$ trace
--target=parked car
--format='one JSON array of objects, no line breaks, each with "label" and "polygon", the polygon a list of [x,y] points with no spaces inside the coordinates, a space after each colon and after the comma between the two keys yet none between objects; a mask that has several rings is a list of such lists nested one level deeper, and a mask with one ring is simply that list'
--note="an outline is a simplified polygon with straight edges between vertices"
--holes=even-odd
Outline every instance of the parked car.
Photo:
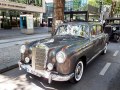
[{"label": "parked car", "polygon": [[64,23],[57,28],[55,35],[50,38],[48,38],[31,42],[26,44],[22,45],[20,49],[21,55],[21,59],[19,62],[19,68],[21,69],[25,69],[28,73],[41,77],[47,78],[49,83],[51,83],[52,80],[57,81],[67,81],[69,80],[73,82],[77,82],[81,80],[85,66],[90,62],[98,55],[102,53],[103,54],[105,54],[107,50],[108,42],[108,34],[106,34],[103,32],[101,24],[97,23],[89,22],[73,22],[69,23]]},{"label": "parked car", "polygon": [[120,41],[120,18],[109,18],[105,20],[105,33],[108,33],[109,35],[109,39],[111,40],[115,40],[116,42]]}]

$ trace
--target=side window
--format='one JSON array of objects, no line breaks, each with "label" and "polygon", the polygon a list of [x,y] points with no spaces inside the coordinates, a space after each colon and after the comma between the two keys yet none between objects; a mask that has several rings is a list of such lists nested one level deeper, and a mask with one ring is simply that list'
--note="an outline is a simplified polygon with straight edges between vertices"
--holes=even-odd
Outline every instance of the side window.
[{"label": "side window", "polygon": [[80,26],[72,26],[71,30],[71,34],[74,35],[78,35],[79,27]]},{"label": "side window", "polygon": [[84,25],[80,25],[79,28],[80,28],[79,31],[80,36],[87,38],[89,38],[89,30],[88,26]]},{"label": "side window", "polygon": [[97,33],[97,28],[95,24],[93,27],[92,25],[91,32],[91,37],[96,37]]},{"label": "side window", "polygon": [[101,25],[97,25],[97,33],[98,35],[102,33],[103,33],[102,26]]}]

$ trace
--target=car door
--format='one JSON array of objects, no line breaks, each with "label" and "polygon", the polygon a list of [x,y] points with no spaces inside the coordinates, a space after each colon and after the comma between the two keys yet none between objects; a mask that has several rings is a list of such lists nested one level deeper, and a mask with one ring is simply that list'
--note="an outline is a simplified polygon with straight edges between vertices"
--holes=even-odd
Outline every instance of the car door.
[{"label": "car door", "polygon": [[85,26],[87,25],[83,25],[82,27],[82,31],[84,31],[83,37],[84,35],[87,39],[87,41],[84,46],[85,46],[85,52],[86,50],[85,54],[87,58],[87,62],[88,61],[93,57],[94,53],[92,53],[94,46],[93,42],[91,42],[90,38],[91,26],[89,25]]},{"label": "car door", "polygon": [[97,31],[97,25],[92,25],[91,30],[91,42],[93,43],[93,47],[94,47],[92,51],[93,55],[97,54],[99,50],[99,39]]},{"label": "car door", "polygon": [[102,26],[98,24],[97,27],[97,37],[99,41],[98,44],[98,49],[99,51],[103,49],[105,44],[104,42],[105,36],[103,32]]},{"label": "car door", "polygon": [[[89,31],[90,33],[90,38],[89,36],[90,40],[88,47],[90,47],[87,53],[88,53],[87,56],[87,63],[88,63],[93,59],[91,58],[95,58],[94,57],[98,51],[98,46],[97,48],[99,41],[97,38],[97,34],[96,25],[90,25]],[[88,56],[88,54],[89,54],[89,55]]]}]

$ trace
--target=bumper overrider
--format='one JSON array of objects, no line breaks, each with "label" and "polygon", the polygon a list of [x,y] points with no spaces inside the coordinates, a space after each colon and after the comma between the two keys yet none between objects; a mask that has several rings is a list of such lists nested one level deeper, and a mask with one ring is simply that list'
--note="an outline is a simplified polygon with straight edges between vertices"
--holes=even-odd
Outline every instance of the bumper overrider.
[{"label": "bumper overrider", "polygon": [[43,77],[48,79],[48,83],[51,83],[53,81],[51,80],[58,81],[67,81],[71,79],[74,75],[74,73],[67,75],[60,75],[57,73],[45,70],[33,70],[31,66],[29,65],[22,64],[21,62],[18,62],[19,68],[19,70],[23,69],[27,71],[27,72],[39,77]]}]

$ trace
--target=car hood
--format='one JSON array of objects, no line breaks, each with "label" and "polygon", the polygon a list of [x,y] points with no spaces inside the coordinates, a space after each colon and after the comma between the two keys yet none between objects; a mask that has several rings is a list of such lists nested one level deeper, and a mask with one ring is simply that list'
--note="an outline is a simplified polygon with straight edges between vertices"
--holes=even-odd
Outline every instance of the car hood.
[{"label": "car hood", "polygon": [[39,45],[43,45],[48,47],[49,48],[61,47],[62,46],[73,45],[74,43],[74,45],[78,43],[81,44],[79,43],[83,44],[84,41],[89,40],[82,37],[75,36],[69,35],[65,35],[63,36],[56,36],[49,38],[44,39],[36,41],[33,42],[29,44],[29,47],[34,47],[38,46],[39,48]]}]

